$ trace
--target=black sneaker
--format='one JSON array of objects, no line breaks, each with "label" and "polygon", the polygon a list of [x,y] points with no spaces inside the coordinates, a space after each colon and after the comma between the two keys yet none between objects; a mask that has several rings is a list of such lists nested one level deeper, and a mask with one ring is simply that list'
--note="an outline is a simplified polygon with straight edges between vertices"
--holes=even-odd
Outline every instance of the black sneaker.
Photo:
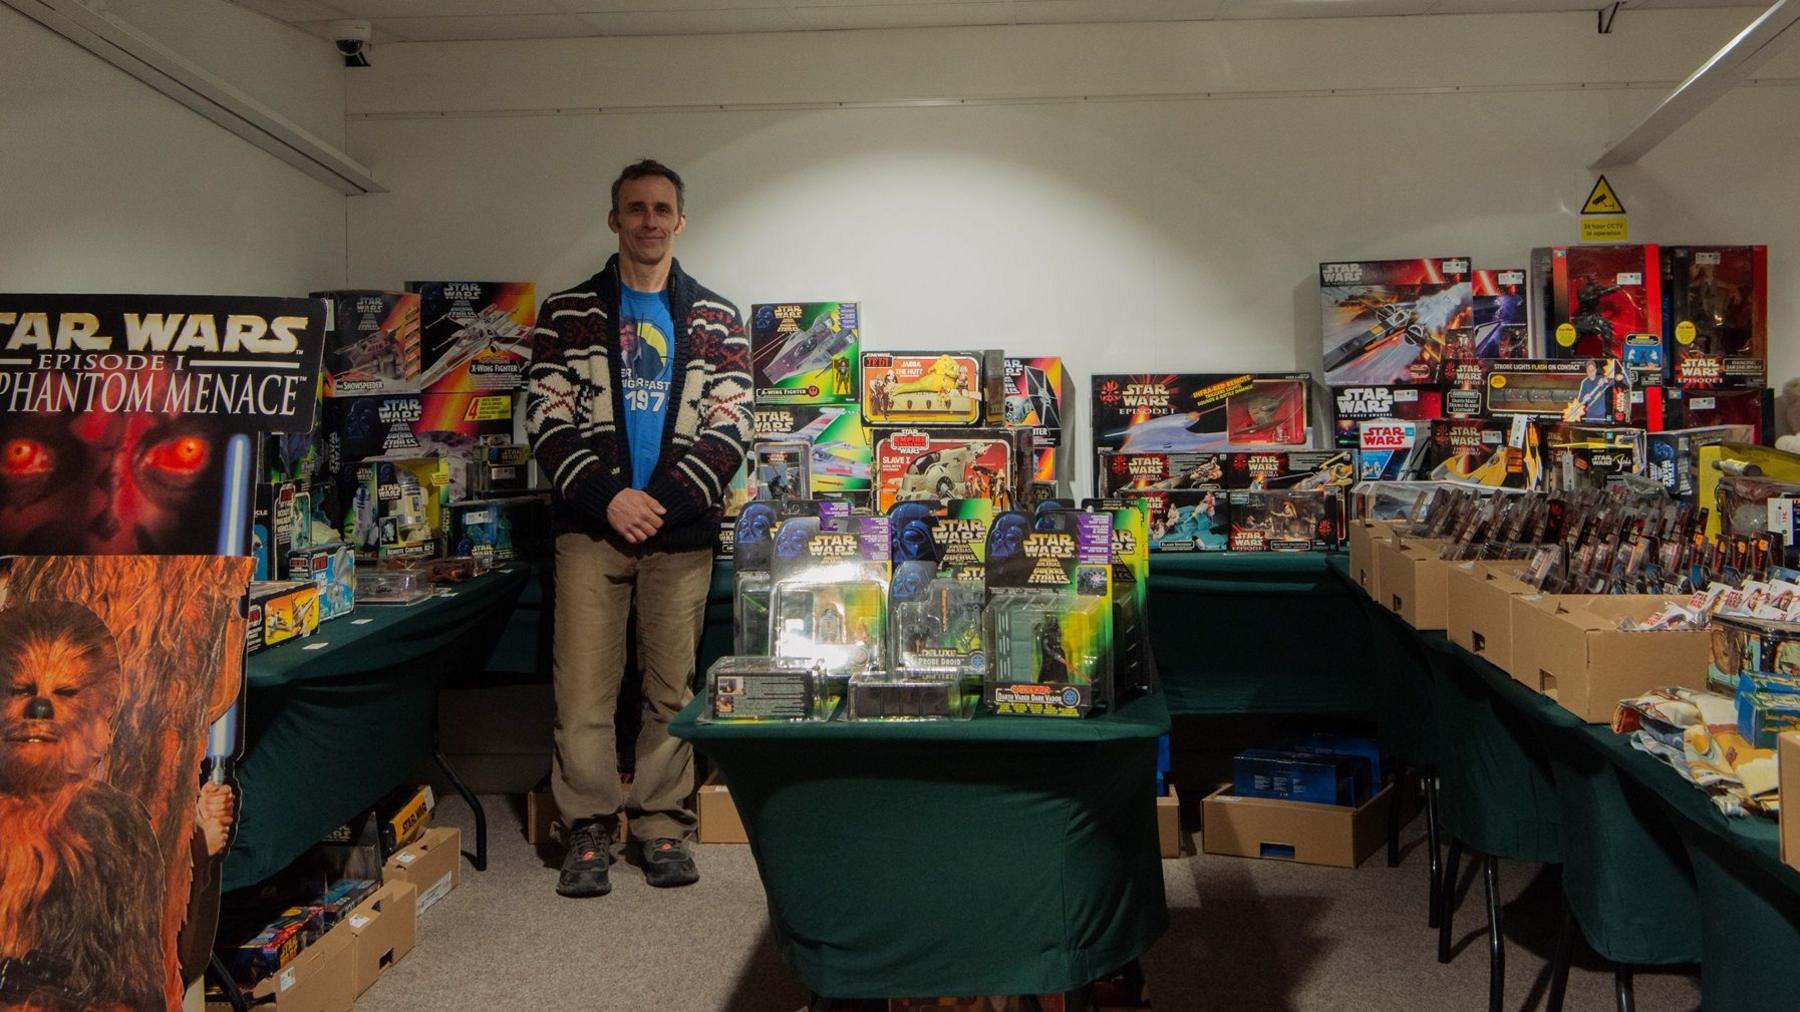
[{"label": "black sneaker", "polygon": [[642,858],[646,880],[649,885],[663,888],[689,885],[698,881],[699,876],[688,844],[684,840],[669,838],[659,838],[644,843],[642,847]]},{"label": "black sneaker", "polygon": [[576,821],[569,829],[566,836],[567,849],[562,864],[556,892],[564,897],[594,897],[606,895],[611,889],[608,866],[612,863],[612,837],[609,828],[600,819],[584,819]]}]

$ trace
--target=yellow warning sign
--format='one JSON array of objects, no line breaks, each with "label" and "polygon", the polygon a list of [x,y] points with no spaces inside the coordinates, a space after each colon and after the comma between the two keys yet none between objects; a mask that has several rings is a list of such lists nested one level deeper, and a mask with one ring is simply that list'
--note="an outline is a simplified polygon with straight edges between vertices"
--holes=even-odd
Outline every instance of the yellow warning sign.
[{"label": "yellow warning sign", "polygon": [[1614,217],[1580,218],[1580,240],[1584,242],[1617,243],[1627,242],[1629,236],[1627,218],[1623,215]]},{"label": "yellow warning sign", "polygon": [[1626,213],[1625,208],[1603,174],[1597,180],[1580,213],[1584,215],[1613,215]]}]

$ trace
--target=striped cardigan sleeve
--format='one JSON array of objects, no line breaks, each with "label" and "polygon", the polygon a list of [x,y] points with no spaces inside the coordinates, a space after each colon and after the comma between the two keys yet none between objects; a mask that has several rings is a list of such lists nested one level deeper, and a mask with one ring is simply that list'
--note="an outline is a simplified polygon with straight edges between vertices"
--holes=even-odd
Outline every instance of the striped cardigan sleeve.
[{"label": "striped cardigan sleeve", "polygon": [[748,340],[735,308],[707,299],[695,302],[690,329],[701,336],[708,374],[696,399],[670,408],[696,414],[693,441],[676,461],[665,461],[646,490],[665,508],[664,525],[675,528],[696,519],[720,504],[744,460],[753,432],[753,418]]},{"label": "striped cardigan sleeve", "polygon": [[624,486],[582,437],[580,404],[586,399],[609,397],[611,392],[593,383],[589,377],[608,374],[605,369],[584,368],[572,359],[607,355],[604,346],[583,347],[551,310],[553,300],[547,300],[532,336],[532,362],[527,371],[526,428],[531,450],[558,497],[580,514],[597,523],[605,524],[607,506]]}]

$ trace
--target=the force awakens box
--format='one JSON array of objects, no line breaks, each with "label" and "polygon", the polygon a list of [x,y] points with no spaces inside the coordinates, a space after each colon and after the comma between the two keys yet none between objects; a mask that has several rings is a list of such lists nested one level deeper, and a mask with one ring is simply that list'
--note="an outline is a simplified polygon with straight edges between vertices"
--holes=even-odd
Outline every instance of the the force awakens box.
[{"label": "the force awakens box", "polygon": [[1311,447],[1310,408],[1311,375],[1307,373],[1213,374],[1097,375],[1092,378],[1093,422],[1096,449],[1137,452],[1213,452],[1266,449],[1303,449]]},{"label": "the force awakens box", "polygon": [[313,297],[326,299],[331,304],[331,326],[327,329],[324,357],[324,396],[331,397],[386,393],[417,393],[421,367],[420,299],[417,294],[361,290],[314,292]]},{"label": "the force awakens box", "polygon": [[[530,358],[529,333],[536,320],[535,284],[522,282],[415,281],[407,283],[407,291],[418,293],[421,324],[421,372],[418,379],[420,389],[437,393],[507,391],[521,387]],[[641,327],[632,337],[642,343],[642,353],[668,357],[673,346],[674,335],[657,335],[652,328]]]},{"label": "the force awakens box", "polygon": [[1468,257],[1321,263],[1319,269],[1325,381],[1330,386],[1350,386],[1436,383],[1450,329],[1471,324],[1473,295]]},{"label": "the force awakens box", "polygon": [[[1444,394],[1438,387],[1414,385],[1410,386],[1378,385],[1342,387],[1331,390],[1334,413],[1334,445],[1352,450],[1358,446],[1359,422],[1378,419],[1395,419],[1419,421],[1444,417]],[[1475,402],[1479,405],[1478,385]]]},{"label": "the force awakens box", "polygon": [[753,305],[750,330],[753,396],[758,407],[855,404],[859,395],[858,368],[860,337],[860,313],[856,302],[796,302]]}]

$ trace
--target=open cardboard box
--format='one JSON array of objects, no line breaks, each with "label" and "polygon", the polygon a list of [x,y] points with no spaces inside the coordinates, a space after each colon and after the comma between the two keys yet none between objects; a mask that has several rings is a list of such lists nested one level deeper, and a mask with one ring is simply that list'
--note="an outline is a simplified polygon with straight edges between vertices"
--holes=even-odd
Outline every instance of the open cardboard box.
[{"label": "open cardboard box", "polygon": [[345,920],[353,936],[352,958],[354,966],[355,993],[359,995],[368,990],[386,970],[410,953],[416,942],[418,909],[416,888],[411,882],[397,879],[386,883],[356,907]]},{"label": "open cardboard box", "polygon": [[697,804],[699,842],[707,844],[747,844],[747,834],[728,787],[715,774],[698,789]]},{"label": "open cardboard box", "polygon": [[[1780,733],[1777,742],[1778,782],[1782,791],[1800,799],[1800,730]],[[1790,867],[1800,871],[1800,800],[1796,800],[1793,810],[1784,806],[1779,821],[1780,860]],[[1786,818],[1787,814],[1793,814],[1794,818]]]},{"label": "open cardboard box", "polygon": [[428,830],[421,839],[395,853],[384,866],[383,882],[399,880],[411,883],[418,891],[416,909],[421,915],[460,884],[461,874],[460,832],[456,827],[436,826]]},{"label": "open cardboard box", "polygon": [[1511,673],[1512,669],[1512,597],[1538,592],[1518,578],[1527,564],[1522,560],[1484,561],[1452,564],[1446,579],[1447,634],[1453,643]]},{"label": "open cardboard box", "polygon": [[1352,579],[1360,589],[1372,596],[1377,592],[1377,572],[1374,552],[1375,544],[1393,539],[1400,521],[1355,519],[1348,524],[1348,539],[1350,571]]},{"label": "open cardboard box", "polygon": [[[260,1012],[349,1012],[357,997],[355,965],[353,961],[354,935],[347,921],[337,925],[302,951],[287,965],[256,984],[245,996]],[[206,1012],[231,1012],[231,1005],[215,1000],[206,1002]]]},{"label": "open cardboard box", "polygon": [[1449,570],[1454,564],[1438,558],[1444,547],[1450,543],[1447,539],[1407,539],[1397,535],[1390,540],[1376,542],[1373,547],[1378,591],[1375,595],[1377,602],[1400,617],[1405,623],[1417,630],[1444,630],[1447,624],[1447,578]]},{"label": "open cardboard box", "polygon": [[1352,869],[1384,845],[1388,810],[1394,802],[1395,788],[1390,783],[1361,806],[1354,807],[1236,796],[1226,783],[1202,801],[1202,848],[1205,853],[1282,860]]},{"label": "open cardboard box", "polygon": [[1155,798],[1160,856],[1165,859],[1180,858],[1182,849],[1178,798],[1171,784],[1169,794],[1159,796]]},{"label": "open cardboard box", "polygon": [[[527,842],[535,847],[556,843],[554,827],[560,820],[560,811],[555,801],[552,789],[547,785],[539,785],[526,794],[526,806],[525,830]],[[614,837],[616,841],[625,842],[629,840],[629,822],[626,813],[622,811],[619,815]],[[629,781],[625,781],[626,790],[629,794]]]},{"label": "open cardboard box", "polygon": [[1620,701],[1659,687],[1676,686],[1704,690],[1711,637],[1707,630],[1629,632],[1619,629],[1620,621],[1645,619],[1668,603],[1685,599],[1658,595],[1520,595],[1512,598],[1512,673],[1514,678],[1555,701],[1588,723],[1610,723]]}]

